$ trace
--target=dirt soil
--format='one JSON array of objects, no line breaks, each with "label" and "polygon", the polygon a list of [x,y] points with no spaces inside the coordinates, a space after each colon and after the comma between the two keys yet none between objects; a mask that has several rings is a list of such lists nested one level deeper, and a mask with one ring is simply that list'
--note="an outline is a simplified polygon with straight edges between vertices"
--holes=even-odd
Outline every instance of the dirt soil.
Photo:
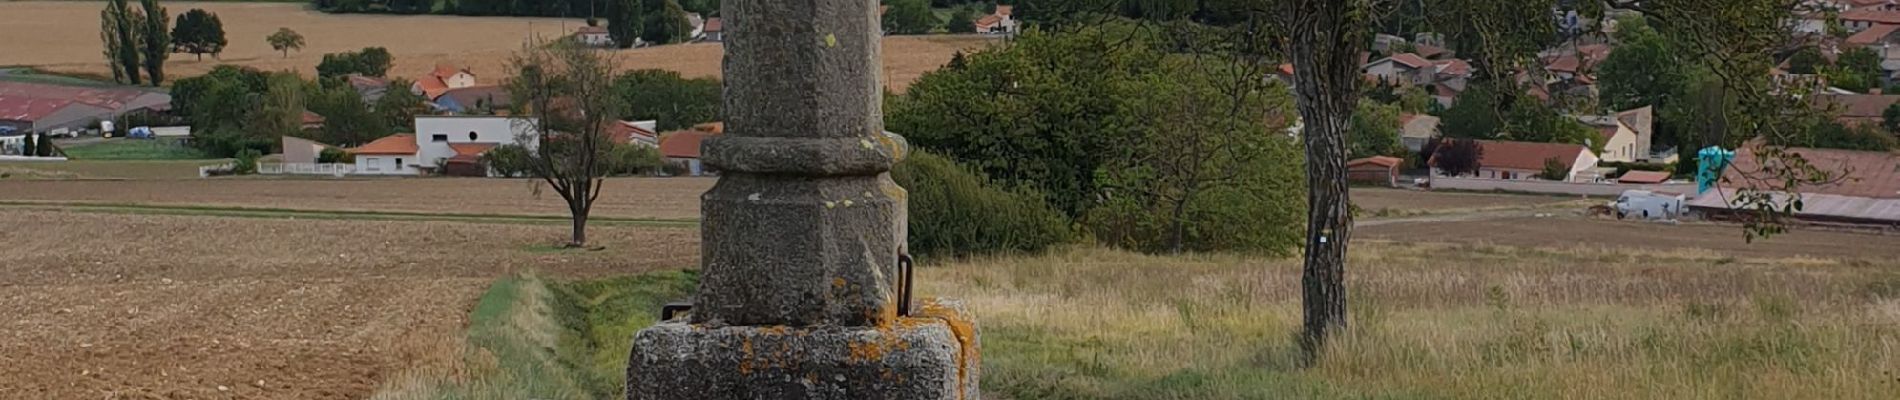
[{"label": "dirt soil", "polygon": [[[396,57],[389,76],[414,79],[441,63],[470,67],[483,83],[504,75],[509,56],[534,34],[547,38],[560,37],[585,25],[580,19],[512,17],[472,17],[421,15],[326,14],[310,9],[306,3],[168,2],[164,4],[174,16],[197,7],[220,15],[230,43],[219,58],[207,57],[201,61],[191,54],[172,54],[166,69],[174,78],[199,75],[220,64],[239,64],[267,70],[295,70],[311,76],[324,54],[356,50],[372,46],[385,47]],[[104,3],[71,1],[0,2],[0,26],[10,33],[0,34],[0,65],[37,66],[51,71],[109,77],[110,72],[100,51],[99,15]],[[981,48],[996,39],[973,35],[945,36],[891,36],[884,41],[885,75],[891,89],[902,91],[922,73],[936,69],[948,61],[955,51]],[[654,68],[672,70],[693,77],[719,77],[723,52],[719,43],[702,43],[614,51],[623,66],[632,69]],[[306,48],[285,55],[271,48],[264,38],[282,26],[297,31],[306,38]],[[32,40],[5,35],[19,35],[32,31]]]},{"label": "dirt soil", "polygon": [[1850,232],[1796,229],[1782,235],[1746,242],[1740,225],[1701,223],[1688,223],[1680,225],[1561,216],[1557,217],[1514,217],[1497,219],[1388,224],[1364,227],[1354,230],[1355,238],[1407,242],[1447,242],[1529,247],[1639,249],[1663,252],[1680,251],[1698,251],[1730,256],[1773,258],[1800,257],[1858,259],[1900,259],[1900,236]]},{"label": "dirt soil", "polygon": [[[437,179],[304,180],[230,179],[160,181],[0,181],[0,201],[76,201],[176,205],[192,205],[319,210],[530,215],[567,215],[565,203],[555,191],[543,189],[537,198],[531,187],[539,181],[519,179]],[[603,194],[596,202],[593,215],[604,217],[672,219],[698,219],[699,196],[711,188],[715,178],[610,178]]]},{"label": "dirt soil", "polygon": [[597,252],[554,252],[544,246],[562,237],[566,228],[556,225],[491,225],[445,222],[328,221],[102,214],[0,209],[0,226],[33,228],[0,230],[0,308],[0,399],[355,399],[368,397],[389,374],[461,355],[460,339],[471,304],[495,278],[525,270],[560,277],[617,275],[697,265],[697,236],[689,229],[597,227],[590,231],[595,242],[609,247]]}]

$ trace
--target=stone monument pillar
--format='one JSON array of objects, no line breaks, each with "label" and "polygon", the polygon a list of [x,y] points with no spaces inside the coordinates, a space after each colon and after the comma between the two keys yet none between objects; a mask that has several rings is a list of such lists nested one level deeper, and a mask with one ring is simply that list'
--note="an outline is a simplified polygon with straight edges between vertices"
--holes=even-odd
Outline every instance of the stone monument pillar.
[{"label": "stone monument pillar", "polygon": [[904,236],[905,192],[891,181],[887,170],[904,155],[903,143],[883,134],[879,3],[875,0],[726,0],[721,13],[727,28],[724,101],[726,133],[704,143],[705,161],[722,171],[718,183],[702,197],[702,267],[698,291],[688,318],[666,321],[635,334],[626,385],[629,399],[886,399],[921,400],[978,398],[977,332],[969,315],[950,301],[919,301],[909,315],[899,315],[898,259]]}]

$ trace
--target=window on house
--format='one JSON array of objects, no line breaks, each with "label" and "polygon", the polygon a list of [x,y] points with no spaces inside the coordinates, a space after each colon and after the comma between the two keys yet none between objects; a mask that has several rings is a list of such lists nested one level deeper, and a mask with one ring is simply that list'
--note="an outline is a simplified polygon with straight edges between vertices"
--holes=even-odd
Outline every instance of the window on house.
[{"label": "window on house", "polygon": [[471,141],[477,141],[479,137],[477,132],[473,131],[472,131],[468,134],[470,142]]},{"label": "window on house", "polygon": [[432,142],[447,142],[449,137],[445,134],[433,134],[432,137]]},{"label": "window on house", "polygon": [[394,162],[395,169],[400,170],[403,166],[403,162],[401,158],[396,158],[395,157]]}]

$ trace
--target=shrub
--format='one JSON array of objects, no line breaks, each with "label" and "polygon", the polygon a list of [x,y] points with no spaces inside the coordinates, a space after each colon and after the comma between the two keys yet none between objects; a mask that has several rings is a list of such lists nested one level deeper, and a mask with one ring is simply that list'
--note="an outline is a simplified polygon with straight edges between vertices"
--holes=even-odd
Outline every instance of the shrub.
[{"label": "shrub", "polygon": [[909,192],[909,251],[916,256],[962,256],[993,253],[1042,251],[1050,246],[1071,240],[1073,236],[1064,217],[1048,206],[1039,193],[1027,188],[1007,190],[998,187],[988,179],[946,158],[919,151],[892,169],[891,177]]},{"label": "shrub", "polygon": [[354,154],[335,148],[325,148],[318,154],[317,162],[325,164],[332,163],[354,163]]},{"label": "shrub", "polygon": [[657,148],[649,146],[634,144],[616,145],[611,152],[612,167],[610,169],[610,175],[651,175],[659,171],[664,163]]},{"label": "shrub", "polygon": [[528,151],[524,147],[517,145],[503,145],[490,150],[482,155],[481,159],[483,164],[500,176],[515,177],[527,175],[530,170]]},{"label": "shrub", "polygon": [[240,175],[257,173],[258,161],[263,155],[260,151],[253,149],[244,149],[237,154],[235,163],[233,165],[233,172]]}]

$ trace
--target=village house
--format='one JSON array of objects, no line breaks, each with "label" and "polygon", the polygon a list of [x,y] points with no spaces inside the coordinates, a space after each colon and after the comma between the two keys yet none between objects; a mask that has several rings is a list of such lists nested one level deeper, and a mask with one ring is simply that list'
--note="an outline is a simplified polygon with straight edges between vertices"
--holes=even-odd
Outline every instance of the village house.
[{"label": "village house", "polygon": [[723,33],[723,20],[718,17],[712,17],[706,19],[700,31],[701,32],[700,39],[704,41],[715,42],[722,42],[724,38]]},{"label": "village house", "polygon": [[47,133],[51,134],[72,133],[87,129],[99,121],[109,121],[126,114],[164,111],[170,109],[171,95],[163,92],[154,92],[128,88],[97,88],[5,81],[0,81],[0,127],[19,133]]},{"label": "village house", "polygon": [[476,75],[466,68],[459,68],[444,64],[439,64],[429,73],[416,79],[411,88],[413,93],[424,96],[428,100],[433,101],[449,90],[453,89],[471,87],[477,84]]},{"label": "village house", "polygon": [[372,77],[359,74],[350,74],[345,76],[346,80],[359,95],[366,104],[373,104],[381,98],[388,92],[389,80],[379,77]]},{"label": "village house", "polygon": [[1433,63],[1413,53],[1399,53],[1367,63],[1363,68],[1368,78],[1396,84],[1417,85],[1430,85],[1435,77],[1436,71],[1432,69]]},{"label": "village house", "polygon": [[1011,34],[1017,32],[1018,28],[1018,22],[1012,18],[1013,6],[1007,5],[996,5],[993,13],[981,17],[974,21],[975,29],[976,33],[991,34]]},{"label": "village house", "polygon": [[1849,126],[1878,126],[1884,119],[1884,113],[1887,108],[1900,101],[1900,95],[1885,95],[1877,94],[1831,94],[1817,95],[1813,97],[1814,105],[1827,112],[1833,113],[1836,122]]},{"label": "village house", "polygon": [[1607,116],[1580,116],[1578,120],[1597,129],[1605,141],[1603,151],[1600,155],[1601,161],[1610,162],[1648,162],[1652,158],[1651,143],[1653,136],[1653,108],[1645,107],[1630,110]]},{"label": "village house", "polygon": [[607,27],[601,26],[582,26],[572,36],[576,43],[588,46],[599,47],[609,47],[614,45],[610,35]]},{"label": "village house", "polygon": [[1402,144],[1410,151],[1415,153],[1421,152],[1426,143],[1437,138],[1439,134],[1438,127],[1441,119],[1435,116],[1422,114],[1405,114],[1400,117],[1401,127],[1400,131]]},{"label": "village house", "polygon": [[664,161],[682,171],[684,176],[701,176],[711,172],[701,161],[701,145],[705,139],[720,134],[712,131],[695,129],[671,132],[659,137],[659,150]]},{"label": "village house", "polygon": [[1352,160],[1347,163],[1348,180],[1355,183],[1370,184],[1392,187],[1397,187],[1399,183],[1399,168],[1404,159],[1382,156],[1375,156],[1361,159]]},{"label": "village house", "polygon": [[1881,24],[1892,25],[1900,25],[1900,11],[1875,7],[1860,8],[1839,13],[1838,19],[1847,30],[1857,33]]},{"label": "village house", "polygon": [[[1563,181],[1592,181],[1596,178],[1594,170],[1598,162],[1597,156],[1584,146],[1573,144],[1478,140],[1481,152],[1475,177],[1486,179],[1521,180],[1537,179],[1544,171],[1547,160],[1556,160],[1566,172]],[[1433,175],[1440,175],[1435,156],[1431,162]]]},{"label": "village house", "polygon": [[466,114],[488,114],[498,110],[504,110],[512,104],[512,97],[504,87],[492,85],[475,86],[451,89],[445,91],[431,103],[434,109],[442,112]]},{"label": "village house", "polygon": [[354,175],[418,175],[421,171],[414,162],[418,149],[414,134],[397,134],[381,138],[348,151],[355,157]]}]

